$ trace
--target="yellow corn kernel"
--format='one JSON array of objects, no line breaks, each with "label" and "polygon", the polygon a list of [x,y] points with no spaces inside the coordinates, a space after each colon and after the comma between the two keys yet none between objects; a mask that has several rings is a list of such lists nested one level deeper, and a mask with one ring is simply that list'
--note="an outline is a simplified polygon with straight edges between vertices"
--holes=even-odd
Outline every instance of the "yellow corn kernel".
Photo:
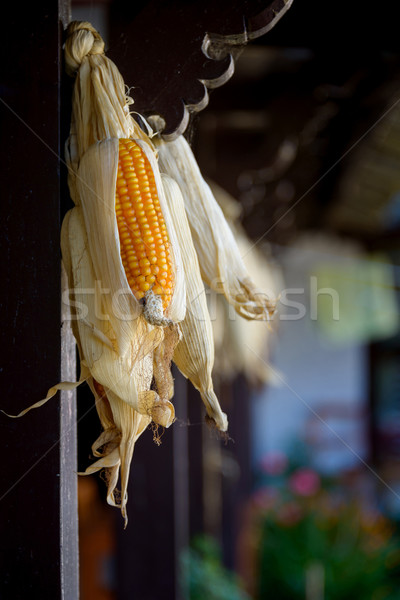
[{"label": "yellow corn kernel", "polygon": [[121,251],[121,259],[132,291],[138,300],[144,297],[145,293],[151,289],[153,293],[162,296],[164,311],[170,303],[174,286],[171,249],[166,226],[160,205],[153,172],[150,164],[145,154],[138,144],[128,139],[119,139],[119,157],[115,203]]}]

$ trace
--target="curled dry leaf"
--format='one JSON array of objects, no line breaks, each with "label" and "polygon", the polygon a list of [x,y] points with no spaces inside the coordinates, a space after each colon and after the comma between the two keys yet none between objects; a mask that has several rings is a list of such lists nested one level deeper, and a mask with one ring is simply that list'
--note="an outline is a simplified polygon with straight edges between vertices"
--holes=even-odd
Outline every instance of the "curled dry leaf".
[{"label": "curled dry leaf", "polygon": [[[213,311],[217,313],[217,317],[212,320],[216,350],[216,361],[214,367],[214,373],[223,380],[232,380],[239,372],[243,373],[250,384],[256,387],[267,383],[277,385],[279,380],[269,365],[270,346],[274,338],[273,334],[277,328],[276,318],[272,323],[261,323],[245,320],[233,314],[229,307],[220,295],[210,299]],[[241,206],[239,202],[213,181],[208,181],[214,196],[221,208],[234,237],[247,270],[253,280],[257,282],[269,296],[276,298],[284,286],[281,272],[276,263],[267,259],[268,253],[268,247],[262,251],[250,241],[240,222]]]},{"label": "curled dry leaf", "polygon": [[[184,198],[186,210],[199,263],[203,281],[213,290],[224,295],[226,300],[233,305],[238,314],[247,319],[269,320],[275,309],[275,303],[253,283],[245,267],[238,247],[231,230],[209,186],[202,176],[192,151],[186,139],[182,135],[172,142],[166,142],[159,136],[155,141],[158,152],[160,171],[167,174],[178,183]],[[153,119],[155,126],[160,126],[159,119]]]},{"label": "curled dry leaf", "polygon": [[214,363],[214,347],[212,327],[208,311],[205,290],[200,274],[198,261],[185,211],[183,198],[178,185],[174,180],[167,176],[163,176],[163,182],[170,211],[176,220],[176,229],[180,246],[182,250],[182,259],[186,282],[187,306],[186,316],[181,325],[182,331],[182,339],[175,349],[173,360],[185,377],[189,378],[193,385],[199,390],[209,417],[214,420],[218,428],[222,431],[226,431],[228,424],[226,415],[222,412],[218,401],[213,390],[211,374]]}]

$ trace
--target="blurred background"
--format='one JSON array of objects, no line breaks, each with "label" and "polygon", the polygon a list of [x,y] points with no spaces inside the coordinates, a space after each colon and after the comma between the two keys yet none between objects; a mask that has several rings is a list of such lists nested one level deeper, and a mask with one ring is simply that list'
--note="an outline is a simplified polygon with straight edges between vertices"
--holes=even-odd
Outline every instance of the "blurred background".
[{"label": "blurred background", "polygon": [[[222,440],[205,425],[199,395],[175,372],[177,423],[163,435],[160,448],[153,443],[151,431],[140,439],[135,450],[129,494],[129,526],[124,532],[119,513],[105,504],[105,483],[97,477],[79,479],[81,600],[154,600],[159,597],[182,599],[244,599],[371,600],[400,598],[400,547],[396,538],[400,513],[400,334],[399,311],[400,244],[400,61],[398,35],[399,4],[392,0],[383,5],[297,0],[274,29],[236,53],[235,73],[227,84],[211,92],[208,108],[192,117],[186,133],[202,170],[233,229],[250,273],[260,288],[279,300],[272,324],[248,323],[235,316],[219,298],[209,295],[216,344],[215,387],[230,422],[229,440]],[[119,42],[121,14],[126,8],[120,0],[72,1],[73,19],[88,20],[98,28],[111,52]],[[84,471],[90,460],[90,445],[100,430],[95,411],[90,411],[91,396],[79,390],[79,469]],[[137,3],[136,13],[147,3]]]}]

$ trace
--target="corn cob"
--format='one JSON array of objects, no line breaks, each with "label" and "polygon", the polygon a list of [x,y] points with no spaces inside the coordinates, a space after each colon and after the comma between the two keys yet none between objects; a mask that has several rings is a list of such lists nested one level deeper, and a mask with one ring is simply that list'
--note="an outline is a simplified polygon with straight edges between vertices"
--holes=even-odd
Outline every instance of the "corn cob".
[{"label": "corn cob", "polygon": [[140,301],[150,289],[154,294],[162,297],[162,303],[164,311],[170,303],[174,286],[174,279],[171,249],[166,224],[161,209],[152,168],[145,154],[139,145],[130,139],[119,139],[119,155],[115,202],[115,207],[119,234],[121,259],[123,264],[129,285],[136,298]]}]

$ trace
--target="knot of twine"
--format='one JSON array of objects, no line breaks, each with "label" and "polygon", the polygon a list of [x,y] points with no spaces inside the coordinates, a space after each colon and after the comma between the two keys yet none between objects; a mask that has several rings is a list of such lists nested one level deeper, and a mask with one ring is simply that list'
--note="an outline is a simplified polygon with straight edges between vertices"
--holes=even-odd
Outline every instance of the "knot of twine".
[{"label": "knot of twine", "polygon": [[68,74],[73,76],[79,68],[84,58],[91,55],[104,54],[104,42],[100,35],[89,22],[79,21],[73,21],[68,25],[67,32],[67,37],[65,45],[65,52],[66,70]]}]

